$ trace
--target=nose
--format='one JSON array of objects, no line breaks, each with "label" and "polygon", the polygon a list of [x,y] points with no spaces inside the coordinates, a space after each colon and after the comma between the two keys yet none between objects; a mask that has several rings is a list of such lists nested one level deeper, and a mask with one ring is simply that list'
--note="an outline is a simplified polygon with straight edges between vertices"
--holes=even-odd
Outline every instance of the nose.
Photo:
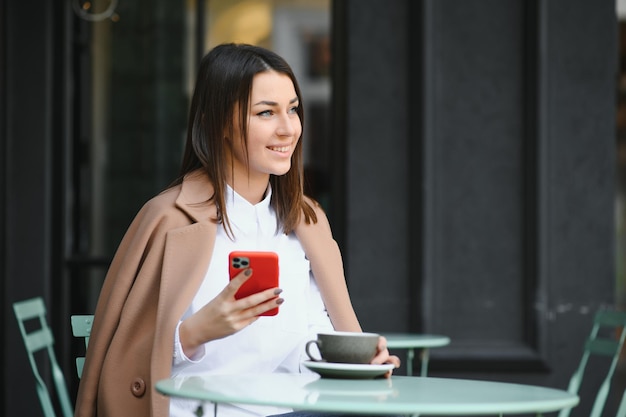
[{"label": "nose", "polygon": [[277,127],[276,132],[278,136],[284,136],[288,137],[295,136],[298,130],[301,129],[299,118],[292,115],[283,115],[280,119]]}]

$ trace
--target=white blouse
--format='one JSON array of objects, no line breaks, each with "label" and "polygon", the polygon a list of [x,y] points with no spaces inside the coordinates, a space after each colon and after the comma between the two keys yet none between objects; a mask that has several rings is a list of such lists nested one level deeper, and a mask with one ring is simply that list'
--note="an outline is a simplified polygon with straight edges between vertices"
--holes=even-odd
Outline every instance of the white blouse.
[{"label": "white blouse", "polygon": [[[307,359],[304,346],[307,341],[315,338],[317,332],[332,330],[332,326],[302,247],[293,233],[287,235],[277,230],[276,215],[270,204],[271,188],[261,203],[252,205],[228,186],[226,197],[226,208],[234,236],[234,241],[229,238],[223,226],[218,228],[214,249],[206,276],[191,304],[181,320],[195,313],[222,291],[229,281],[228,270],[228,254],[235,250],[275,251],[279,257],[279,286],[283,291],[279,296],[285,300],[279,307],[279,315],[261,317],[249,326],[228,337],[203,344],[204,350],[189,359],[184,354],[179,341],[177,328],[174,343],[174,355],[171,375],[267,373],[280,372],[290,373],[311,372],[300,364]],[[218,417],[266,416],[291,411],[282,408],[238,405],[219,405]],[[170,417],[192,417],[199,402],[187,400],[170,398]]]}]

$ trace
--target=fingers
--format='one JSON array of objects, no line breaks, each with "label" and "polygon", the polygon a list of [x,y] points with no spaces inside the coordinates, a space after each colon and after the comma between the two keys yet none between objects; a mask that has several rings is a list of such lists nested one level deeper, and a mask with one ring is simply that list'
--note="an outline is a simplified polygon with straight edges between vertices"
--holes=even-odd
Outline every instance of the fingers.
[{"label": "fingers", "polygon": [[282,289],[276,288],[271,288],[237,300],[233,300],[233,307],[234,309],[257,315],[263,312],[283,303],[284,299],[277,297],[282,293]]},{"label": "fingers", "polygon": [[399,368],[401,364],[401,361],[399,357],[394,355],[390,355],[387,363],[390,363],[394,365],[394,368]]},{"label": "fingers", "polygon": [[377,351],[375,356],[370,363],[375,364],[381,364],[386,363],[389,357],[389,353],[387,349],[387,342],[385,337],[380,336],[378,340]]},{"label": "fingers", "polygon": [[238,321],[246,321],[256,317],[265,312],[276,307],[285,301],[277,296],[282,292],[282,289],[276,288],[271,288],[249,296],[236,300],[235,295],[241,286],[252,276],[253,272],[250,267],[241,272],[231,280],[222,293],[227,299],[234,313],[237,317]]},{"label": "fingers", "polygon": [[[394,355],[389,355],[388,360],[384,363],[390,363],[394,365],[394,369],[396,369],[400,367],[401,362],[399,358],[400,357],[398,357]],[[384,374],[384,378],[389,378],[391,377],[393,373],[393,369],[391,369]]]},{"label": "fingers", "polygon": [[[253,275],[253,271],[251,268],[247,268],[234,277],[229,283],[223,291],[222,294],[228,301],[233,303],[233,308],[235,309],[248,310],[255,315],[258,315],[281,304],[284,300],[276,297],[283,291],[278,288],[271,288],[238,300],[235,300],[235,295],[242,285]],[[271,299],[276,299],[277,303],[269,303]]]},{"label": "fingers", "polygon": [[389,357],[389,354],[387,350],[383,350],[385,351],[379,351],[373,359],[372,358],[371,364],[376,364],[378,365],[386,363],[386,361]]},{"label": "fingers", "polygon": [[243,284],[245,282],[252,276],[253,272],[252,268],[247,268],[234,277],[225,288],[223,292],[228,296],[234,298],[235,294]]},{"label": "fingers", "polygon": [[378,343],[378,351],[381,351],[387,349],[387,341],[385,337],[383,336],[379,336]]},{"label": "fingers", "polygon": [[[376,356],[372,359],[371,364],[394,364],[394,369],[400,367],[401,362],[400,358],[394,355],[390,355],[387,346],[387,342],[386,337],[380,336],[378,342],[377,348],[377,352]],[[393,369],[384,374],[384,378],[390,378],[393,372]]]},{"label": "fingers", "polygon": [[[275,308],[283,303],[285,299],[277,297],[283,290],[277,289],[275,290],[266,290],[266,292],[255,294],[238,301],[241,302],[246,301],[246,302],[250,301],[251,306],[244,310],[245,314],[253,317],[257,317],[263,313],[270,310]],[[260,303],[256,303],[252,300],[258,298],[255,296],[263,294],[270,291],[271,291],[272,297],[268,300]]]}]

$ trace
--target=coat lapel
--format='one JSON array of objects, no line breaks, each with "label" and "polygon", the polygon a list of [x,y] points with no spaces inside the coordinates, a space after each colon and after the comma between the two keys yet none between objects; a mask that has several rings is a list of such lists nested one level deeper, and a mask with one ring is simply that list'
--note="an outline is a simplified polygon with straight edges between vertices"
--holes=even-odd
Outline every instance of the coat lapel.
[{"label": "coat lapel", "polygon": [[185,227],[172,230],[167,234],[162,273],[161,296],[162,303],[168,312],[178,320],[194,297],[207,271],[214,245],[217,231],[217,225],[215,221],[217,214],[215,205],[209,200],[213,193],[213,188],[206,175],[201,171],[196,171],[187,175],[182,184],[180,193],[175,204],[195,222]]}]

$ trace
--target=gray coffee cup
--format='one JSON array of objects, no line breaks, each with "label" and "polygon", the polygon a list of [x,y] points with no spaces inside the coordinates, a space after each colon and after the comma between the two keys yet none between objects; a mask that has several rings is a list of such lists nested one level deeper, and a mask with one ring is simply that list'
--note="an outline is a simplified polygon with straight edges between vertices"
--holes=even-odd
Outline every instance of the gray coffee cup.
[{"label": "gray coffee cup", "polygon": [[[314,361],[323,361],[337,363],[364,364],[369,364],[376,354],[379,334],[373,333],[349,332],[333,332],[329,333],[318,333],[316,340],[311,340],[306,343],[306,352],[309,358]],[[313,345],[317,345],[321,358],[317,358],[311,351]]]}]

